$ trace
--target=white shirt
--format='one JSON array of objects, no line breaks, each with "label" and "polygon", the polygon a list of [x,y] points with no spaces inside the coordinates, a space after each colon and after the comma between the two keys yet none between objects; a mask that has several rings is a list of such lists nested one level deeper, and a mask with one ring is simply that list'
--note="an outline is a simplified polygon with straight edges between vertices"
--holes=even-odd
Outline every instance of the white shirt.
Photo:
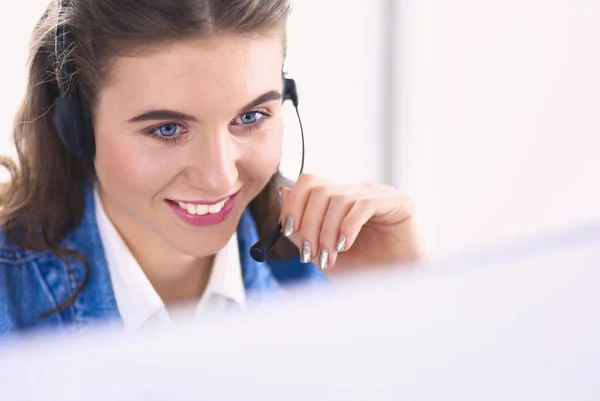
[{"label": "white shirt", "polygon": [[[96,189],[95,191],[96,219],[104,250],[118,309],[127,331],[136,331],[149,322],[161,324],[170,323],[171,319],[162,300],[146,276],[115,227],[106,214]],[[241,269],[237,237],[235,232],[231,239],[223,249],[216,254],[210,276],[205,290],[198,302],[194,312],[196,318],[206,312],[221,311],[229,307],[246,308],[246,298]]]}]

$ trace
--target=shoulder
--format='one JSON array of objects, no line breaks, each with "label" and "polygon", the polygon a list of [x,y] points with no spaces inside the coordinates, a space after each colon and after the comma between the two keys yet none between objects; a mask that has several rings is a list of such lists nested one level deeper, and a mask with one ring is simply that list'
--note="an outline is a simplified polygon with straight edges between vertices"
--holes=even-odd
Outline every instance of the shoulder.
[{"label": "shoulder", "polygon": [[0,229],[0,265],[3,269],[0,271],[0,275],[6,272],[6,268],[12,266],[24,265],[33,260],[46,257],[48,256],[48,252],[40,251],[27,250],[13,242],[5,229]]},{"label": "shoulder", "polygon": [[12,242],[4,229],[0,233],[0,337],[9,333],[50,323],[53,319],[42,321],[37,317],[54,308],[56,304],[52,295],[53,291],[60,286],[65,279],[66,274],[57,274],[61,262],[50,252],[26,250]]}]

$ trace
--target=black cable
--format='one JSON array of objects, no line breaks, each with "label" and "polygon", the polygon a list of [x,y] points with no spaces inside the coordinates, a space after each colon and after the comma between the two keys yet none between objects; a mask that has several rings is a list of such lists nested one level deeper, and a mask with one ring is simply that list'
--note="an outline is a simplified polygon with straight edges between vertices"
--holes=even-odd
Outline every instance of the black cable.
[{"label": "black cable", "polygon": [[[258,262],[264,262],[275,245],[282,235],[282,224],[281,221],[271,233],[254,244],[250,250],[250,254],[253,259]],[[302,123],[296,101],[294,105],[300,127],[302,146],[301,165],[299,173],[299,177],[302,173],[304,168],[305,154],[305,143]]]}]

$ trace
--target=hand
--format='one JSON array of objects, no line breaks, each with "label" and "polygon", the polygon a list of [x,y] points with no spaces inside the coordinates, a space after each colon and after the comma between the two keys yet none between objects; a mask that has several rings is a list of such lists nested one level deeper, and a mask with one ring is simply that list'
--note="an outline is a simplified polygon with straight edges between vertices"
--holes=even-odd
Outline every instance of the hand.
[{"label": "hand", "polygon": [[424,258],[415,222],[413,205],[405,195],[389,186],[366,183],[348,186],[334,185],[321,178],[303,173],[292,188],[280,187],[282,210],[280,218],[283,224],[283,234],[291,240],[299,249],[302,262],[307,263],[312,261],[323,270],[334,265],[339,270],[401,262],[418,262]]}]

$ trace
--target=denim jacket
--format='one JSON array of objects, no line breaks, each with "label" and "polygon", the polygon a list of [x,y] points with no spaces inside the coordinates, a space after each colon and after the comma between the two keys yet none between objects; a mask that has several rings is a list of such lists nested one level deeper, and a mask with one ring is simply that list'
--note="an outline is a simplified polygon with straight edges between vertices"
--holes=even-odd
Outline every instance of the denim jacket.
[{"label": "denim jacket", "polygon": [[[5,231],[0,231],[0,337],[37,329],[68,331],[107,321],[119,322],[120,318],[113,291],[104,251],[95,217],[93,189],[88,185],[83,187],[85,202],[84,214],[79,226],[61,241],[61,246],[82,252],[90,267],[88,283],[71,306],[42,319],[37,317],[54,309],[74,292],[85,276],[85,265],[76,259],[70,260],[71,272],[61,259],[47,251],[33,251],[20,248],[8,239]],[[248,208],[242,215],[237,230],[244,286],[248,295],[256,297],[270,296],[279,292],[286,284],[299,282],[306,283],[325,281],[324,275],[312,264],[301,264],[299,257],[289,260],[258,263],[249,256],[249,249],[258,239],[257,228]]]}]

